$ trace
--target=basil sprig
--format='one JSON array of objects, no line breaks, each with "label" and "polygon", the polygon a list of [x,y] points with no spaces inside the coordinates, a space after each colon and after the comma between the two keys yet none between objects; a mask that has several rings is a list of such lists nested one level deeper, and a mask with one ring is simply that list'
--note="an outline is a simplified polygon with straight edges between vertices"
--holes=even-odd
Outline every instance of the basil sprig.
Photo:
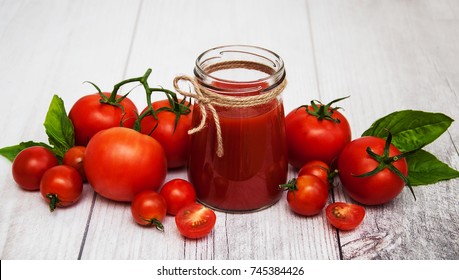
[{"label": "basil sprig", "polygon": [[374,136],[382,138],[387,138],[389,131],[392,135],[392,144],[402,152],[406,152],[419,150],[406,157],[408,165],[408,178],[412,186],[426,185],[435,183],[439,181],[451,179],[459,177],[459,172],[439,160],[433,155],[422,148],[431,143],[435,140],[447,130],[454,120],[443,114],[412,110],[405,110],[392,113],[375,121],[361,136]]},{"label": "basil sprig", "polygon": [[74,127],[66,112],[63,100],[56,95],[54,95],[49,107],[44,123],[45,131],[48,137],[49,144],[41,142],[36,142],[32,141],[22,142],[20,144],[6,147],[0,149],[0,155],[3,156],[12,162],[18,153],[29,147],[36,146],[42,146],[49,149],[61,160],[67,150],[74,146]]}]

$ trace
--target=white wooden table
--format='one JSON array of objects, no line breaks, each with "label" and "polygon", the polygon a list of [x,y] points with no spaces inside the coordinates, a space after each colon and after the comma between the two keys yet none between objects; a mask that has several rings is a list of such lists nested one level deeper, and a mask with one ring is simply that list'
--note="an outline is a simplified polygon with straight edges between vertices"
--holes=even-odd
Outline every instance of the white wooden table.
[{"label": "white wooden table", "polygon": [[[459,1],[445,0],[418,1],[336,0],[294,0],[290,1],[262,0],[200,1],[132,0],[63,1],[59,0],[32,1],[0,0],[0,113],[0,147],[13,145],[25,140],[47,141],[42,124],[53,93],[63,97],[68,110],[80,96],[95,92],[91,86],[82,82],[87,80],[95,82],[104,90],[111,90],[114,83],[128,77],[141,76],[148,67],[153,69],[149,84],[172,88],[172,79],[179,74],[191,74],[196,57],[205,49],[226,44],[249,44],[265,47],[278,53],[285,61],[289,83],[284,96],[286,112],[315,98],[325,102],[347,95],[352,97],[340,103],[352,127],[353,138],[358,137],[375,120],[395,110],[414,109],[444,113],[459,121]],[[39,193],[22,191],[13,181],[10,161],[0,159],[0,259],[349,259],[459,259],[459,179],[416,188],[416,203],[407,188],[394,200],[382,206],[366,207],[367,215],[362,225],[354,231],[342,232],[330,227],[323,213],[310,218],[294,215],[288,208],[285,197],[273,207],[257,213],[245,214],[217,213],[216,229],[207,237],[198,241],[184,239],[177,231],[172,216],[165,220],[165,234],[135,225],[128,204],[109,201],[99,196],[86,183],[82,198],[76,205],[50,213]],[[455,169],[459,169],[459,124],[453,123],[449,130],[426,149]],[[330,197],[330,201],[351,201],[338,187]],[[186,178],[185,169],[169,172],[167,179]],[[140,109],[144,103],[142,94],[130,94]]]}]

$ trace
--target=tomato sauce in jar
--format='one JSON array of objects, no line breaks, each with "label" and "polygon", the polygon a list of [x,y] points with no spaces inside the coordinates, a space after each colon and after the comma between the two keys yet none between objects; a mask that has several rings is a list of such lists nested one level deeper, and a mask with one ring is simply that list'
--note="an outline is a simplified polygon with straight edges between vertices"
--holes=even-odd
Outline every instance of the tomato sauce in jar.
[{"label": "tomato sauce in jar", "polygon": [[[280,199],[282,192],[278,187],[287,180],[288,155],[285,132],[284,111],[281,97],[279,95],[262,104],[240,107],[214,106],[218,114],[224,154],[220,156],[216,155],[217,135],[215,122],[211,113],[207,111],[206,126],[201,130],[191,135],[190,155],[188,165],[188,176],[195,188],[200,202],[214,209],[231,212],[245,212],[263,209],[275,203]],[[195,75],[200,87],[218,94],[237,98],[262,95],[275,88],[286,79],[283,63],[279,56],[267,50],[249,46],[226,46],[207,51],[198,58],[195,70]],[[194,106],[192,127],[197,127],[202,118],[201,106]],[[242,62],[241,66],[234,67],[234,61]],[[222,73],[227,70],[232,73]]]}]

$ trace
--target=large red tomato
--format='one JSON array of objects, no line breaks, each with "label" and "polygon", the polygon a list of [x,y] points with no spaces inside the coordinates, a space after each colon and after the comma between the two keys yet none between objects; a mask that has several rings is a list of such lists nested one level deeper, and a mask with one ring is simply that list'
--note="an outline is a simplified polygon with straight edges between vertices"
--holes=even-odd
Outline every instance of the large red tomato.
[{"label": "large red tomato", "polygon": [[95,191],[106,198],[118,201],[131,201],[137,193],[146,190],[152,190],[156,191],[164,182],[167,171],[167,162],[164,151],[160,144],[153,138],[142,134],[132,129],[121,127],[115,127],[100,132],[93,137],[86,148],[84,166],[85,173],[88,181]]},{"label": "large red tomato", "polygon": [[[383,139],[371,136],[366,136],[355,140],[348,144],[343,150],[338,159],[338,164],[339,176],[345,191],[351,198],[363,204],[370,205],[375,205],[382,204],[391,200],[397,196],[402,190],[405,185],[405,181],[390,168],[396,168],[402,175],[406,177],[408,172],[408,167],[405,158],[391,158],[402,153],[392,144],[388,145],[387,155],[385,149],[387,142]],[[381,167],[386,166],[374,175],[363,177],[358,176],[375,170],[378,166]],[[373,157],[367,152],[367,148],[383,158],[381,163]]]},{"label": "large red tomato", "polygon": [[[133,127],[137,116],[137,109],[134,103],[130,99],[125,98],[116,105],[107,104],[101,101],[102,99],[99,93],[88,95],[82,97],[74,104],[69,113],[69,117],[74,125],[75,137],[75,145],[80,146],[86,146],[90,139],[98,132],[108,128],[121,126],[131,128]],[[109,98],[110,93],[102,93]],[[116,95],[117,100],[123,96]]]},{"label": "large red tomato", "polygon": [[[172,109],[169,100],[162,100],[152,103],[152,106],[155,111],[164,108],[170,108],[167,110],[162,110],[157,113],[158,121],[151,115],[144,117],[141,121],[141,132],[151,136],[160,142],[165,151],[169,168],[177,168],[185,165],[187,161],[189,153],[189,138],[188,131],[191,128],[192,114],[190,113],[192,109],[192,105],[186,106],[190,104],[176,104],[176,108]],[[149,109],[146,107],[142,113]]]},{"label": "large red tomato", "polygon": [[313,160],[320,160],[331,166],[333,162],[339,155],[344,146],[351,141],[351,131],[350,126],[346,118],[335,108],[330,107],[331,104],[342,99],[337,99],[326,105],[320,104],[316,104],[308,106],[303,106],[290,112],[286,117],[286,131],[289,155],[289,163],[296,168],[299,169],[306,163]]}]

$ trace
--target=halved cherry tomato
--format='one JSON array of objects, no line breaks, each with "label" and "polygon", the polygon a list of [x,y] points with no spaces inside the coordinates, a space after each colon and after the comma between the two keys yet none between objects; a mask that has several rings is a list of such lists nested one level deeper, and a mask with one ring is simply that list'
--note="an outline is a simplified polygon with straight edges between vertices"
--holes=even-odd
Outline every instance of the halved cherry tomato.
[{"label": "halved cherry tomato", "polygon": [[326,215],[329,222],[335,227],[342,230],[350,230],[355,229],[359,225],[360,225],[363,220],[365,216],[365,210],[362,206],[354,204],[340,202],[336,202],[327,206],[326,211]]},{"label": "halved cherry tomato", "polygon": [[322,161],[317,160],[313,160],[308,162],[304,165],[301,168],[298,173],[298,177],[304,175],[313,175],[317,177],[327,184],[328,187],[330,187],[330,169],[329,165]]},{"label": "halved cherry tomato", "polygon": [[166,215],[166,202],[164,198],[158,193],[154,191],[147,190],[139,193],[135,196],[131,204],[131,212],[134,219],[138,224],[145,226],[155,226],[159,230],[163,232],[164,228],[161,222]]},{"label": "halved cherry tomato", "polygon": [[215,224],[216,220],[216,215],[214,211],[198,203],[194,203],[184,207],[180,209],[180,210],[175,217],[175,221],[178,229],[182,235],[188,238],[194,239],[201,238],[209,234],[212,230]]},{"label": "halved cherry tomato", "polygon": [[196,193],[191,183],[185,180],[181,179],[173,179],[165,184],[162,188],[159,194],[165,199],[167,206],[167,213],[171,215],[176,215],[179,210],[185,206],[192,204],[196,202]]}]

